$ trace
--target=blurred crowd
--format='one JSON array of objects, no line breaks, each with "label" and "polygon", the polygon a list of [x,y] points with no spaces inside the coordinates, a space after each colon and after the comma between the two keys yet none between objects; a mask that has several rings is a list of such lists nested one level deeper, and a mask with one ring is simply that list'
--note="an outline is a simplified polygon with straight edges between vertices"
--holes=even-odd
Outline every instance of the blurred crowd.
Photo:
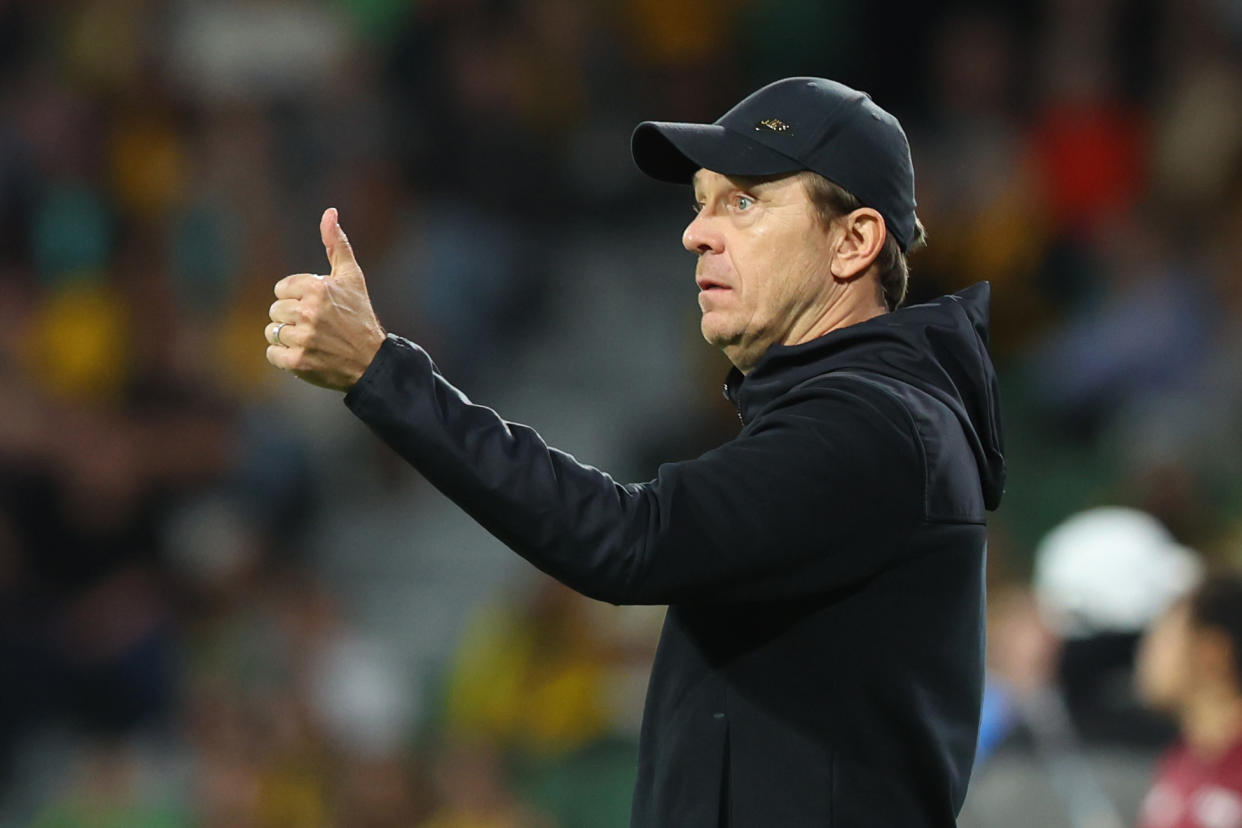
[{"label": "blurred crowd", "polygon": [[627,825],[638,717],[661,612],[596,605],[529,571],[376,443],[334,397],[267,367],[262,336],[273,283],[288,273],[326,269],[316,224],[324,206],[339,207],[384,325],[421,343],[459,387],[585,460],[633,481],[730,437],[737,420],[718,392],[727,364],[698,339],[691,258],[678,247],[689,193],[642,180],[628,158],[628,134],[639,119],[712,120],[749,90],[787,74],[826,75],[866,90],[907,125],[929,246],[912,259],[911,302],[990,279],[1011,481],[990,539],[991,682],[966,825],[1013,827],[1015,795],[1037,792],[1025,812],[1040,827],[1131,824],[1176,723],[1143,705],[1133,682],[1139,641],[1210,569],[1242,563],[1242,11],[1231,0],[1025,0],[1009,3],[753,0],[0,0],[0,826],[426,826],[454,828]]}]

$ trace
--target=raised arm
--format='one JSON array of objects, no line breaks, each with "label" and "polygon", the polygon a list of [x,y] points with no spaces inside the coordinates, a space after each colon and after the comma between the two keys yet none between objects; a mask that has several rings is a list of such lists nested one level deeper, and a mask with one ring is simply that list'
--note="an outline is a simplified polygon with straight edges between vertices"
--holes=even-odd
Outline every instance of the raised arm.
[{"label": "raised arm", "polygon": [[[532,428],[506,421],[490,408],[472,403],[439,374],[428,355],[412,342],[390,335],[366,373],[345,398],[348,407],[431,482],[495,536],[539,568],[586,595],[617,603],[760,600],[804,594],[847,584],[876,571],[901,552],[896,541],[917,517],[921,476],[917,447],[902,410],[847,380],[825,382],[792,394],[790,402],[727,444],[696,459],[662,466],[655,481],[620,485],[607,474],[547,445]],[[835,554],[835,549],[873,549],[867,556]]]}]

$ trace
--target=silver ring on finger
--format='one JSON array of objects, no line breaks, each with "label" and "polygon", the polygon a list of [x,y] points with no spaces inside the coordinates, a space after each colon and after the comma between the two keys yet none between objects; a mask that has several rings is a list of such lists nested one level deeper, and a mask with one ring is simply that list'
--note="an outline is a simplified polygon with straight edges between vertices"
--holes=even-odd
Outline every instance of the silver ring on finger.
[{"label": "silver ring on finger", "polygon": [[273,344],[282,347],[288,347],[281,341],[280,337],[281,329],[290,323],[284,322],[279,322],[273,330],[272,340],[273,338]]}]

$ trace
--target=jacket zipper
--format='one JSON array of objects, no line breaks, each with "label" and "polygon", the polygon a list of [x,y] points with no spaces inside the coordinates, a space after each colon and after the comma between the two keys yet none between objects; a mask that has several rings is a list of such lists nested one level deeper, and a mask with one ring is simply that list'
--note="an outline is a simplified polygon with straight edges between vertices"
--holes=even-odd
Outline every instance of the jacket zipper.
[{"label": "jacket zipper", "polygon": [[730,388],[727,382],[722,385],[722,393],[725,399],[731,403],[734,407],[741,425],[745,427],[746,423],[743,417],[740,404],[735,402],[730,394]]}]

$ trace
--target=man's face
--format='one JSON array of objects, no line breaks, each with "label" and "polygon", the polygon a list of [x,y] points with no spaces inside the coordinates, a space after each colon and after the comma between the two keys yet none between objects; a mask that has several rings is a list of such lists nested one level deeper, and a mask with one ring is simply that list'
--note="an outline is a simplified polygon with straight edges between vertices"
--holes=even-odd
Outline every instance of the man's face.
[{"label": "man's face", "polygon": [[741,371],[748,371],[770,345],[803,342],[833,301],[835,284],[830,270],[833,232],[822,225],[801,180],[796,176],[764,181],[728,177],[702,169],[694,176],[694,195],[697,214],[683,233],[683,245],[698,256],[695,278],[700,289],[701,331],[706,341],[720,348]]}]

